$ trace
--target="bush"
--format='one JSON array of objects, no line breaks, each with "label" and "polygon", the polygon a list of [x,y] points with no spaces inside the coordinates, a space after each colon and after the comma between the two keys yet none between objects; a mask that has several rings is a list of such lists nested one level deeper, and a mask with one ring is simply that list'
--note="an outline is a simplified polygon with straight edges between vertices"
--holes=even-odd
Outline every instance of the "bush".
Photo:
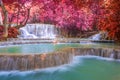
[{"label": "bush", "polygon": [[[14,27],[10,27],[9,29],[8,27],[8,34],[7,38],[17,38],[18,33],[19,35],[18,29]],[[1,26],[0,24],[0,40],[5,40],[5,38],[3,36],[4,30],[4,26]]]}]

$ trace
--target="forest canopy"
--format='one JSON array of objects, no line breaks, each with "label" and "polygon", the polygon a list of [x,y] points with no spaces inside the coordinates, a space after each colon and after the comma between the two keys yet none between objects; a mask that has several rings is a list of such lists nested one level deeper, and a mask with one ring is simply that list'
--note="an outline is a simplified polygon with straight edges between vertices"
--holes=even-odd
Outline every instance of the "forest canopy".
[{"label": "forest canopy", "polygon": [[4,28],[4,30],[1,34],[3,33],[3,37],[8,37],[8,28],[14,25],[16,29],[20,29],[18,28],[22,27],[28,23],[40,23],[53,24],[57,26],[66,32],[66,34],[69,34],[73,36],[79,35],[81,33],[85,31],[96,31],[94,30],[101,31],[107,31],[109,35],[109,37],[117,41],[120,41],[120,34],[119,36],[120,28],[120,0],[1,0],[0,3],[0,11],[2,20],[1,18],[0,20],[2,21],[1,24]]}]

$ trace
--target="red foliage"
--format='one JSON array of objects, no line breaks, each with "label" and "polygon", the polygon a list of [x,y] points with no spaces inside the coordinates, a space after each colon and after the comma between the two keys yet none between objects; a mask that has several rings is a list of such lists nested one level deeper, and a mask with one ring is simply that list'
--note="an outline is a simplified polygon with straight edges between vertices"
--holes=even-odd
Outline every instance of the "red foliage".
[{"label": "red foliage", "polygon": [[3,33],[4,27],[0,25],[0,34]]},{"label": "red foliage", "polygon": [[18,33],[19,35],[18,29],[17,29],[14,27],[10,27],[8,30],[8,38],[17,38]]},{"label": "red foliage", "polygon": [[101,14],[99,20],[99,27],[100,29],[108,32],[109,33],[109,37],[120,42],[120,33],[119,35],[120,31],[120,0],[106,0],[108,1],[103,3],[105,4],[102,6],[100,7],[102,7]]},{"label": "red foliage", "polygon": [[[120,34],[119,36],[120,28],[120,0],[1,0],[4,2],[8,9],[7,9],[9,14],[8,18],[10,23],[14,22],[20,24],[25,19],[27,12],[28,8],[31,9],[30,15],[29,22],[41,22],[55,24],[60,26],[60,28],[62,28],[66,30],[66,32],[73,34],[76,34],[82,32],[82,31],[93,30],[93,27],[99,26],[100,31],[101,30],[103,30],[108,31],[110,38],[120,41]],[[9,32],[9,37],[14,37],[16,36],[12,35],[18,32],[14,29],[10,29]],[[2,30],[1,28],[0,30]],[[99,25],[98,24],[99,22]],[[15,30],[15,33],[14,32]]]},{"label": "red foliage", "polygon": [[[10,27],[8,30],[8,38],[17,38],[18,33],[19,35],[18,29],[17,29],[14,27]],[[1,41],[3,37],[2,37],[4,29],[4,27],[2,26],[0,26],[0,39]]]},{"label": "red foliage", "polygon": [[12,4],[18,0],[1,0],[4,2],[2,3],[8,4]]},{"label": "red foliage", "polygon": [[4,27],[0,25],[0,40],[1,40],[3,33]]}]

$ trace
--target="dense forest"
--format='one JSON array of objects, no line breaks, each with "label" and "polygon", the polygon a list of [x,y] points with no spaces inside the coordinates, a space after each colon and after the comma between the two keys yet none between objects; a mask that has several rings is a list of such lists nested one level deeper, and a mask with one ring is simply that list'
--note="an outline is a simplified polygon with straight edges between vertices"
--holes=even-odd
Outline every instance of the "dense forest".
[{"label": "dense forest", "polygon": [[63,34],[67,34],[73,37],[78,37],[76,36],[82,35],[82,33],[89,31],[104,31],[108,32],[109,38],[120,42],[120,34],[119,36],[120,28],[120,0],[0,0],[0,39],[12,38],[16,38],[19,33],[18,34],[18,29],[21,27],[25,26],[28,23],[38,23],[53,24],[55,25],[65,33]]}]

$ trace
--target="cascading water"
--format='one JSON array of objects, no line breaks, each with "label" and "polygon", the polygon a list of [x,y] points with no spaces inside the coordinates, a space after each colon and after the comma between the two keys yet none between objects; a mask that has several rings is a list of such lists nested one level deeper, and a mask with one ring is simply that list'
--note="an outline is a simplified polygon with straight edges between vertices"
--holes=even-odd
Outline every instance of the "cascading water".
[{"label": "cascading water", "polygon": [[46,24],[27,24],[25,27],[21,28],[20,28],[19,32],[20,30],[20,34],[19,38],[38,38],[51,39],[55,38],[57,34],[57,30],[54,25]]},{"label": "cascading water", "polygon": [[59,66],[61,65],[70,63],[73,58],[73,54],[71,53],[54,53],[52,54],[44,54],[28,55],[0,55],[0,71],[4,71],[15,70],[21,70],[23,71],[28,70],[32,70],[46,68],[50,67]]},{"label": "cascading water", "polygon": [[24,28],[20,28],[20,30],[19,30],[21,34],[20,37],[27,38],[39,38],[33,34],[31,34]]},{"label": "cascading water", "polygon": [[118,60],[120,59],[120,51],[119,49],[101,48],[69,48],[64,50],[63,51],[65,52],[60,52],[48,54],[39,54],[31,55],[33,54],[27,55],[0,55],[0,71],[17,70],[22,70],[22,71],[39,69],[51,67],[58,66],[65,64],[67,64],[71,63],[71,62],[75,56],[83,56],[90,55],[103,57],[110,58]]},{"label": "cascading water", "polygon": [[89,39],[96,40],[106,40],[107,36],[108,38],[107,32],[99,32],[99,33],[94,35],[89,38]]},{"label": "cascading water", "polygon": [[90,39],[95,40],[100,40],[101,36],[101,34],[95,34],[95,35],[90,38]]}]

